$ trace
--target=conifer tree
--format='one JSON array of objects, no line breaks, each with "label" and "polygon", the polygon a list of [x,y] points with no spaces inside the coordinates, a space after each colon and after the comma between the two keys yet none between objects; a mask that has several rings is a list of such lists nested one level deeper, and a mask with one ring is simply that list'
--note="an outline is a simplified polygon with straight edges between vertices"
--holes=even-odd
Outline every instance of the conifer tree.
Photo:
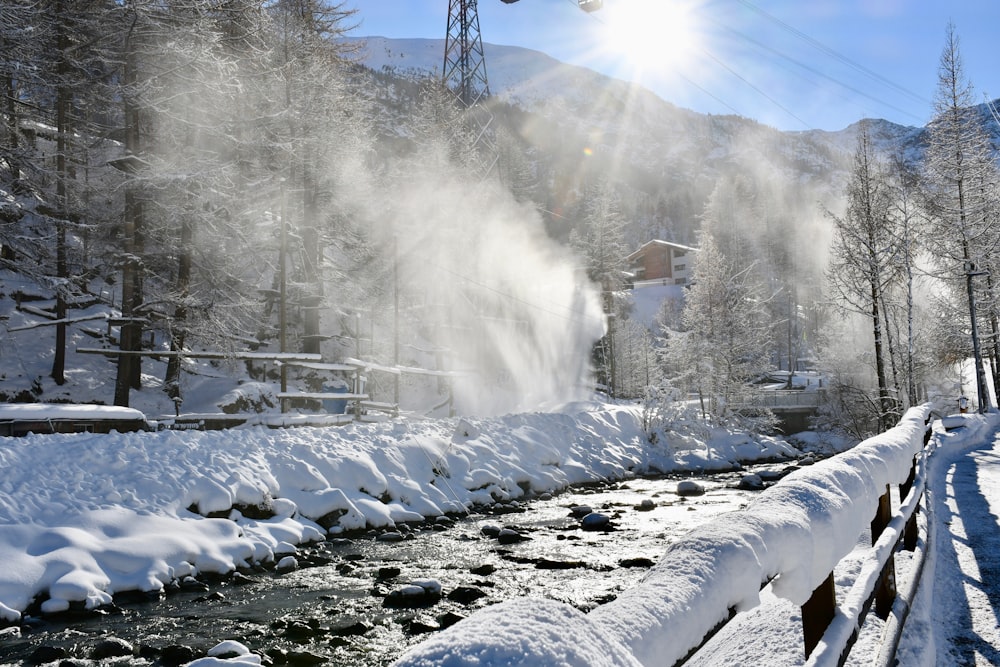
[{"label": "conifer tree", "polygon": [[949,25],[938,71],[938,85],[934,101],[934,117],[929,125],[926,164],[927,205],[931,231],[938,250],[936,257],[951,279],[964,284],[979,409],[984,412],[991,404],[986,384],[977,305],[977,281],[982,280],[995,248],[998,236],[997,222],[991,214],[990,198],[997,182],[997,171],[991,159],[991,146],[975,104],[972,86],[965,75],[954,25]]}]

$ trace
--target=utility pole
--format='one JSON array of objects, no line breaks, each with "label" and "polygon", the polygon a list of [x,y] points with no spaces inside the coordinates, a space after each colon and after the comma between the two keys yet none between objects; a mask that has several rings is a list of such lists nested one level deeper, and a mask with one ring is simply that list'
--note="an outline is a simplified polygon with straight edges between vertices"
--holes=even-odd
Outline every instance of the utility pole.
[{"label": "utility pole", "polygon": [[[398,368],[400,361],[400,341],[399,300],[399,262],[398,237],[394,235],[392,240],[393,262],[393,328],[394,332],[393,349],[393,363],[394,367]],[[400,374],[393,375],[394,381],[394,402],[398,408],[400,400]]]}]

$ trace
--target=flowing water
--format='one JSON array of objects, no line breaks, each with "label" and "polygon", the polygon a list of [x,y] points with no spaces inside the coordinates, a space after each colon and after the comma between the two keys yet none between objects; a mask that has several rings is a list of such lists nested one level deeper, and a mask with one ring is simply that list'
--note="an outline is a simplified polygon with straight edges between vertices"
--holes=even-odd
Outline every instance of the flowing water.
[{"label": "flowing water", "polygon": [[[716,515],[745,505],[755,492],[735,488],[744,473],[728,473],[697,478],[707,491],[701,496],[683,497],[676,495],[678,478],[636,479],[609,485],[597,485],[494,509],[496,513],[449,519],[400,531],[396,542],[370,534],[328,541],[299,550],[297,569],[281,574],[262,569],[218,582],[195,582],[156,601],[120,596],[112,609],[62,617],[26,618],[18,633],[0,634],[0,664],[33,664],[48,658],[91,659],[107,649],[109,637],[127,641],[135,651],[125,664],[174,665],[201,655],[221,641],[234,639],[265,656],[265,664],[373,666],[390,664],[410,646],[487,605],[523,595],[554,598],[586,611],[614,598],[621,591],[635,585],[672,540]],[[586,530],[571,508],[586,505],[612,520],[606,529]],[[416,580],[429,580],[442,588],[426,597],[399,597],[399,591]],[[519,533],[521,540],[505,544],[492,535],[501,527]]]}]

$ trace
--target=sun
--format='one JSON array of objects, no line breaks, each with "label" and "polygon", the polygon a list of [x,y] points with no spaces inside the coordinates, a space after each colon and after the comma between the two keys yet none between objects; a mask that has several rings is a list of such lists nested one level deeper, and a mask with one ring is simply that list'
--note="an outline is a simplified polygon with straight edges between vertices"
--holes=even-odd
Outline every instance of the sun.
[{"label": "sun", "polygon": [[613,5],[605,3],[607,11],[605,20],[609,51],[620,54],[634,69],[676,69],[695,56],[700,47],[700,31],[696,0],[621,0]]}]

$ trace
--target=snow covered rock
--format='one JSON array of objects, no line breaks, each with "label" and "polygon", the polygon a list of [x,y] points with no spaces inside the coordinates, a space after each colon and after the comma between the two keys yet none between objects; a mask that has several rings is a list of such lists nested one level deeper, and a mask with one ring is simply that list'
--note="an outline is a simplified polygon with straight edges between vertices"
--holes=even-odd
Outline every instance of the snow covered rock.
[{"label": "snow covered rock", "polygon": [[295,557],[291,556],[285,556],[279,561],[275,567],[275,571],[278,573],[286,573],[294,571],[298,568],[298,563]]},{"label": "snow covered rock", "polygon": [[234,640],[228,640],[220,643],[209,650],[207,654],[210,657],[218,657],[222,658],[249,655],[250,651],[246,645]]},{"label": "snow covered rock", "polygon": [[693,480],[682,480],[677,484],[676,491],[677,495],[684,497],[695,496],[699,496],[705,494],[705,488],[703,484]]},{"label": "snow covered rock", "polygon": [[742,490],[761,490],[765,488],[764,480],[757,474],[747,474],[742,477],[737,487]]},{"label": "snow covered rock", "polygon": [[388,542],[388,543],[405,541],[406,535],[398,531],[388,531],[383,533],[378,534],[375,539],[379,542]]}]

